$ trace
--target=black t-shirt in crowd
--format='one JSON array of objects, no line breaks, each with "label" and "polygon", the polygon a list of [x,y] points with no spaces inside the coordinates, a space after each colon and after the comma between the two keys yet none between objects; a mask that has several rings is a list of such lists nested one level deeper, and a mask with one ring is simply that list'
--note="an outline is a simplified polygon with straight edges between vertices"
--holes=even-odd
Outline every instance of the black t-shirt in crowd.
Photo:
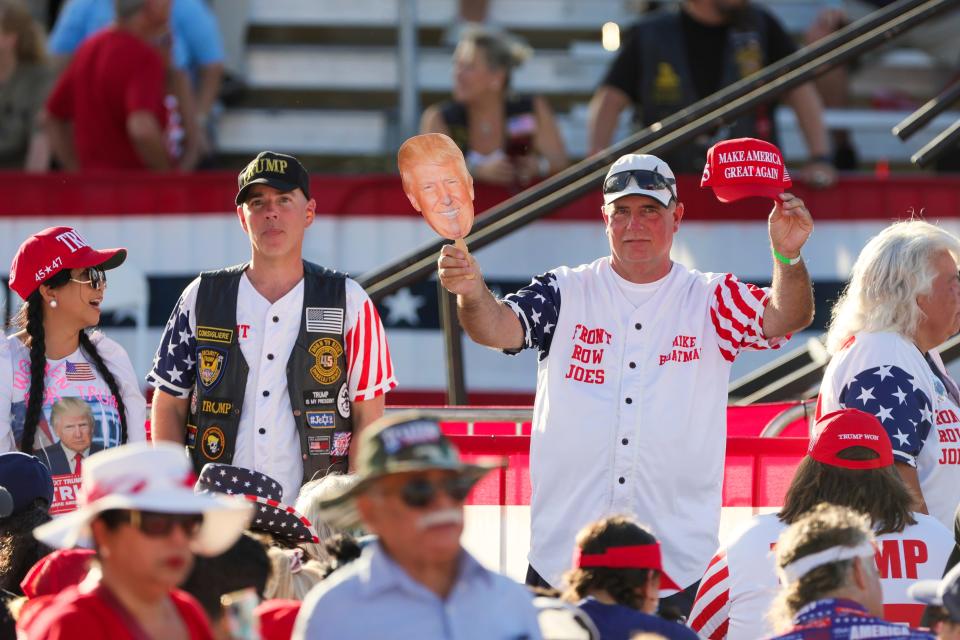
[{"label": "black t-shirt in crowd", "polygon": [[[679,14],[683,36],[693,84],[700,98],[710,95],[721,88],[720,83],[723,71],[723,52],[726,46],[729,25],[713,26],[699,23],[681,9]],[[641,87],[641,65],[642,44],[638,36],[639,26],[635,24],[625,37],[621,48],[602,83],[620,89],[636,104],[640,103]],[[794,42],[774,16],[761,7],[755,7],[762,15],[766,23],[767,45],[763,65],[767,66],[793,53],[796,49]]]}]

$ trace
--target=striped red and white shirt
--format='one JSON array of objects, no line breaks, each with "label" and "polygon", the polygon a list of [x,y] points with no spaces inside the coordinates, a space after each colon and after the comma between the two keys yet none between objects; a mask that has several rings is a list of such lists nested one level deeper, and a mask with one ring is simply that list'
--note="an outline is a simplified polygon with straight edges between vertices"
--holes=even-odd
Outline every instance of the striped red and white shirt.
[{"label": "striped red and white shirt", "polygon": [[[238,433],[232,464],[263,472],[282,484],[285,497],[292,501],[298,493],[302,477],[302,464],[299,435],[294,422],[287,386],[286,366],[300,329],[303,313],[303,280],[275,303],[271,303],[257,292],[244,273],[238,287],[236,331],[241,350],[249,368]],[[354,280],[346,279],[346,311],[343,330],[347,364],[347,392],[351,402],[371,400],[391,390],[397,385],[385,332],[375,307],[363,289]],[[196,376],[195,306],[200,279],[196,278],[184,291],[165,329],[147,381],[159,390],[181,398],[188,398]]]},{"label": "striped red and white shirt", "polygon": [[[772,549],[786,525],[774,514],[756,516],[735,535],[727,546],[717,551],[704,574],[689,619],[689,625],[704,638],[711,640],[755,640],[773,635],[773,628],[765,616],[780,589]],[[939,580],[954,544],[952,535],[939,521],[928,515],[914,514],[917,524],[908,526],[903,532],[879,536],[877,558],[883,591],[884,619],[918,626],[925,605],[912,600],[907,594],[907,587],[918,580]]]},{"label": "striped red and white shirt", "polygon": [[524,346],[540,351],[531,445],[531,564],[543,578],[556,587],[569,563],[577,532],[589,523],[612,514],[627,513],[652,527],[663,545],[665,570],[684,588],[699,579],[717,547],[726,433],[727,388],[732,361],[744,349],[777,348],[784,340],[764,338],[762,321],[768,292],[741,282],[731,274],[701,273],[676,264],[662,281],[634,286],[618,277],[606,257],[575,268],[561,267],[535,278],[532,283],[504,300],[517,315],[525,333]]}]

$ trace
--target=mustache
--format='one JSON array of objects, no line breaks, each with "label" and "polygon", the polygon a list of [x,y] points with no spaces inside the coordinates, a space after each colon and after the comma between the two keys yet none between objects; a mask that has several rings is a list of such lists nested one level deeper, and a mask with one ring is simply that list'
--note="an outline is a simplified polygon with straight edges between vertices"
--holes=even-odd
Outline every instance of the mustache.
[{"label": "mustache", "polygon": [[450,508],[428,513],[420,517],[417,522],[417,527],[421,530],[436,526],[449,525],[458,525],[463,523],[463,515],[461,510],[456,508]]}]

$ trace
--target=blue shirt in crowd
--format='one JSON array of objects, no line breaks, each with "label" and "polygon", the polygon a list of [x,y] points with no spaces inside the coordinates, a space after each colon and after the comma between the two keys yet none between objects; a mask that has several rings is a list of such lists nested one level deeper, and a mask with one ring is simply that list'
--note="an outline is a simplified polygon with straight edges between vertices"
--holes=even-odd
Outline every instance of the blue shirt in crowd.
[{"label": "blue shirt in crowd", "polygon": [[896,639],[907,640],[935,640],[934,636],[911,628],[903,624],[889,622],[870,615],[863,606],[854,601],[842,599],[824,599],[810,603],[798,611],[793,620],[793,628],[772,640],[852,640],[866,638],[877,640]]},{"label": "blue shirt in crowd", "polygon": [[588,597],[576,605],[591,618],[600,634],[600,640],[628,640],[637,632],[652,632],[662,635],[668,640],[698,640],[697,634],[685,626],[623,605],[602,603],[592,597]]},{"label": "blue shirt in crowd", "polygon": [[[173,37],[172,61],[177,68],[194,71],[199,67],[224,61],[224,53],[222,41],[215,15],[203,0],[173,0],[171,12],[171,29]],[[68,0],[61,10],[48,41],[48,51],[54,55],[72,55],[82,42],[90,36],[115,22],[115,0]]]},{"label": "blue shirt in crowd", "polygon": [[464,549],[461,553],[459,575],[447,598],[443,599],[413,579],[387,555],[378,541],[365,548],[359,559],[334,573],[311,591],[305,599],[296,621],[293,638],[301,640],[313,640],[353,638],[399,638],[467,640],[541,640],[532,594],[526,588],[506,577],[486,569]]}]

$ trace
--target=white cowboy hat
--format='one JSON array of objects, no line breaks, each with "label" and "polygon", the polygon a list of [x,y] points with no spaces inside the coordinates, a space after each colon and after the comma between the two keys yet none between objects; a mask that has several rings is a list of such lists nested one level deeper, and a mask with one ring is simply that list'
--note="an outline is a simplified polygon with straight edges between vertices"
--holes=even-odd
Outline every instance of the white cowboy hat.
[{"label": "white cowboy hat", "polygon": [[198,494],[193,491],[195,476],[182,446],[164,442],[153,444],[143,442],[108,449],[93,455],[83,464],[82,487],[78,500],[78,509],[36,528],[33,536],[54,548],[93,547],[90,523],[100,513],[111,509],[134,510],[176,514],[203,514],[204,518],[199,532],[190,545],[196,554],[208,556],[219,555],[231,547],[249,524],[253,512],[250,504],[239,498]]}]

